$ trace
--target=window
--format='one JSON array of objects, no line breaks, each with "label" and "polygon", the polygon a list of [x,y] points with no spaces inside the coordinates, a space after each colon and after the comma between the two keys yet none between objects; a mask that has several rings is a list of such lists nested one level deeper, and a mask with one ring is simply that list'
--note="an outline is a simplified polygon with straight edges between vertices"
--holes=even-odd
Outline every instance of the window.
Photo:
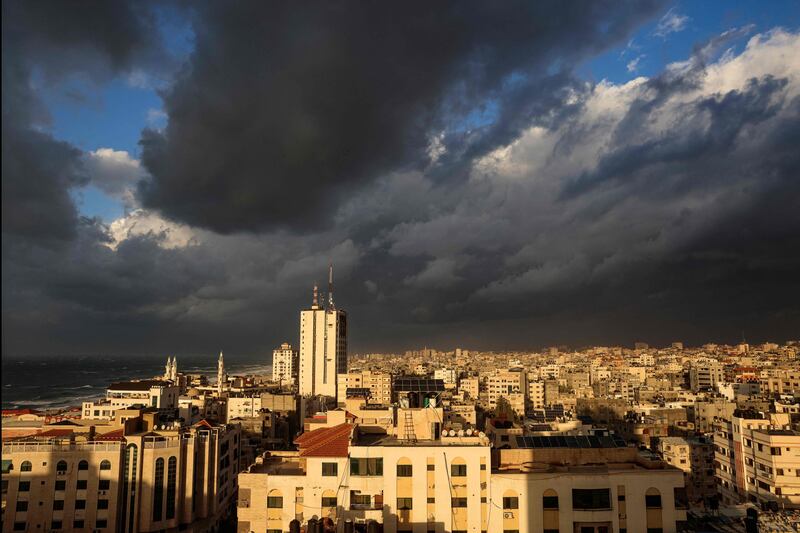
[{"label": "window", "polygon": [[518,497],[503,497],[503,509],[519,509],[519,502]]},{"label": "window", "polygon": [[58,530],[62,529],[63,525],[61,520],[53,520],[51,523],[51,529],[54,530]]},{"label": "window", "polygon": [[283,500],[282,496],[269,496],[267,499],[267,508],[283,508]]},{"label": "window", "polygon": [[412,472],[413,470],[412,465],[397,465],[397,477],[412,477]]},{"label": "window", "polygon": [[53,509],[56,510],[63,510],[64,508],[64,500],[54,500],[53,503]]},{"label": "window", "polygon": [[451,467],[451,477],[466,477],[467,473],[467,465],[463,464],[452,464]]},{"label": "window", "polygon": [[486,464],[480,464],[480,469],[481,471],[485,471],[486,469]]},{"label": "window", "polygon": [[685,487],[674,487],[674,493],[675,509],[687,509],[689,508],[687,491]]},{"label": "window", "polygon": [[81,460],[78,465],[78,470],[88,470],[89,466],[88,461],[84,460]]},{"label": "window", "polygon": [[600,509],[611,509],[610,498],[610,489],[572,489],[573,509],[583,509],[587,510]]},{"label": "window", "polygon": [[103,529],[107,528],[107,520],[105,519],[97,519],[95,528],[98,529]]},{"label": "window", "polygon": [[397,498],[397,510],[411,510],[413,507],[413,498]]},{"label": "window", "polygon": [[97,502],[97,508],[100,509],[108,509],[109,507],[109,500],[107,499],[99,499]]},{"label": "window", "polygon": [[163,484],[164,480],[164,471],[165,467],[163,458],[158,458],[155,463],[155,470],[153,496],[152,520],[157,522],[162,520],[163,512],[163,492],[164,488]]},{"label": "window", "polygon": [[176,496],[177,468],[177,459],[175,456],[171,456],[168,460],[167,482],[166,503],[166,519],[168,520],[175,517]]},{"label": "window", "polygon": [[663,533],[663,529],[661,528],[647,528],[647,533]]},{"label": "window", "polygon": [[25,522],[14,522],[13,529],[15,531],[25,531],[27,523]]},{"label": "window", "polygon": [[482,496],[480,500],[482,504],[483,503],[487,503],[487,497],[483,496]]},{"label": "window", "polygon": [[26,460],[21,463],[21,466],[20,471],[23,472],[28,472],[32,471],[32,464],[31,462]]},{"label": "window", "polygon": [[503,530],[503,533],[519,533],[519,530]]},{"label": "window", "polygon": [[338,463],[334,463],[322,462],[322,476],[331,476],[335,477],[338,476]]},{"label": "window", "polygon": [[435,464],[428,464],[427,467],[427,471],[435,471]]},{"label": "window", "polygon": [[324,507],[336,507],[337,505],[337,500],[335,496],[331,497],[329,497],[323,496],[321,506]]},{"label": "window", "polygon": [[76,489],[81,490],[87,490],[88,480],[77,480]]},{"label": "window", "polygon": [[451,498],[451,507],[454,508],[466,508],[467,506],[467,498]]},{"label": "window", "polygon": [[86,507],[86,500],[82,499],[80,500],[76,500],[75,503],[75,509],[85,509]]},{"label": "window", "polygon": [[107,460],[103,460],[100,464],[100,470],[111,470],[111,462]]},{"label": "window", "polygon": [[22,500],[18,500],[16,503],[16,511],[19,512],[23,512],[27,511],[28,507],[28,501]]},{"label": "window", "polygon": [[76,529],[83,529],[85,526],[85,521],[81,519],[82,520],[74,520],[73,523],[73,528]]},{"label": "window", "polygon": [[383,458],[356,458],[351,460],[350,467],[350,474],[354,476],[383,476]]},{"label": "window", "polygon": [[109,490],[110,488],[110,480],[100,480],[98,489],[101,490]]},{"label": "window", "polygon": [[435,497],[428,497],[427,499],[427,503],[430,504],[435,504]]},{"label": "window", "polygon": [[659,509],[662,507],[661,498],[660,494],[653,494],[651,495],[646,495],[645,498],[646,508],[651,509]]},{"label": "window", "polygon": [[66,488],[66,481],[64,480],[57,480],[55,483],[55,490],[58,491],[64,491]]},{"label": "window", "polygon": [[781,455],[781,448],[779,447],[772,447],[770,451],[773,456],[777,455]]},{"label": "window", "polygon": [[559,500],[558,496],[543,496],[543,509],[559,509]]},{"label": "window", "polygon": [[29,492],[30,488],[30,481],[20,481],[19,484],[18,491],[21,492]]},{"label": "window", "polygon": [[62,460],[57,463],[56,470],[58,474],[65,474],[67,470],[67,465],[66,461]]}]

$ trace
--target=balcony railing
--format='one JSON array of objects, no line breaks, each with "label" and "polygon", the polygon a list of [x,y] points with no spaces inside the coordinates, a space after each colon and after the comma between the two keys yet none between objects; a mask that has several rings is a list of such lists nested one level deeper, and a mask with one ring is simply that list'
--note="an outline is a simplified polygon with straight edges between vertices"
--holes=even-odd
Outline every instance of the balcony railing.
[{"label": "balcony railing", "polygon": [[68,443],[48,442],[7,442],[2,445],[2,453],[4,454],[27,452],[42,452],[57,451],[61,452],[70,451],[120,451],[124,443],[117,442]]}]

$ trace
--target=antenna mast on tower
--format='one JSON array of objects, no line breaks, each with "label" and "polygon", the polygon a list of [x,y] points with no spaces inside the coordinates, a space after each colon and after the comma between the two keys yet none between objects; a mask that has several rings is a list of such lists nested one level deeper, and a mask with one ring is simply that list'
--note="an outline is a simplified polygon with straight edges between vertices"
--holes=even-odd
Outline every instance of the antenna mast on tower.
[{"label": "antenna mast on tower", "polygon": [[328,296],[328,309],[331,311],[335,310],[333,295],[333,267],[331,262],[329,265]]}]

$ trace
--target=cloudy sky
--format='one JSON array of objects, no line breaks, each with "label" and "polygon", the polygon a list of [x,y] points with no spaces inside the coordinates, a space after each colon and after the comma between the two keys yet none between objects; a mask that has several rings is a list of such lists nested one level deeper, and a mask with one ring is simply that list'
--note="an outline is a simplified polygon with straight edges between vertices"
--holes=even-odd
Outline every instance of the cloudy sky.
[{"label": "cloudy sky", "polygon": [[325,282],[328,262],[335,264],[337,304],[350,312],[351,352],[384,351],[424,346],[510,349],[560,345],[612,344],[760,340],[800,338],[800,9],[797,2],[663,2],[659,1],[310,3],[306,2],[32,2],[4,0],[2,12],[2,289],[3,355],[114,353],[210,353],[221,348],[232,354],[263,356],[282,341],[296,342],[299,310],[309,304],[313,282]]}]

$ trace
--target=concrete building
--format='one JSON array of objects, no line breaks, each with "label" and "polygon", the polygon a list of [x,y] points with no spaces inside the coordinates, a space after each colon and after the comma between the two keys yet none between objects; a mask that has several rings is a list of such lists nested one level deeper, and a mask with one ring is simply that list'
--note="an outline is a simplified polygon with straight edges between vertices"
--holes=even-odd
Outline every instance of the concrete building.
[{"label": "concrete building", "polygon": [[711,440],[703,437],[686,438],[680,437],[661,437],[658,443],[658,451],[666,463],[684,471],[687,499],[691,507],[703,508],[710,504],[711,499],[715,498],[717,494],[714,472],[714,448]]},{"label": "concrete building", "polygon": [[338,375],[338,393],[337,400],[340,405],[344,402],[349,390],[355,390],[366,389],[370,392],[369,403],[380,405],[389,405],[391,402],[391,375],[387,372],[376,372],[365,370],[366,371],[352,372]]},{"label": "concrete building", "polygon": [[125,420],[117,429],[101,434],[78,435],[65,428],[59,432],[3,443],[4,531],[116,531],[125,533],[176,530],[199,532],[212,531],[231,514],[237,479],[239,447],[239,427],[214,425],[204,422],[188,428],[163,429],[155,409],[139,410],[138,416]]},{"label": "concrete building", "polygon": [[724,374],[724,368],[720,362],[712,360],[707,360],[703,361],[699,361],[690,367],[690,387],[693,392],[715,390],[718,384],[725,381]]},{"label": "concrete building", "polygon": [[457,381],[457,370],[450,368],[441,368],[434,371],[434,379],[438,379],[442,380],[446,388],[455,388]]},{"label": "concrete building", "polygon": [[480,381],[478,377],[468,377],[459,379],[458,390],[459,392],[474,400],[478,398],[480,391]]},{"label": "concrete building", "polygon": [[528,381],[528,397],[529,407],[535,409],[541,409],[546,406],[545,397],[545,384],[541,381]]},{"label": "concrete building", "polygon": [[299,352],[292,348],[291,344],[287,343],[282,343],[280,347],[273,350],[272,367],[272,377],[273,381],[283,384],[291,385],[295,384],[298,374],[298,365]]},{"label": "concrete building", "polygon": [[325,307],[320,305],[317,287],[315,285],[311,307],[300,312],[300,343],[298,376],[299,380],[299,393],[304,396],[324,396],[337,399],[337,375],[347,373],[347,316],[344,311],[336,309],[333,303],[332,288],[329,289],[329,301]]},{"label": "concrete building", "polygon": [[482,436],[443,436],[438,439],[419,439],[413,443],[346,423],[306,433],[296,440],[300,451],[267,454],[248,470],[239,475],[239,531],[288,531],[293,519],[305,524],[309,519],[322,520],[337,531],[344,531],[344,520],[353,520],[358,531],[371,521],[382,524],[384,532],[493,532],[525,531],[540,533],[559,530],[599,533],[603,531],[655,531],[674,532],[686,516],[682,506],[683,473],[659,461],[639,455],[636,449],[616,445],[610,438],[599,448],[573,437],[569,447],[559,448],[557,439],[547,449],[526,447],[505,450],[492,450]]},{"label": "concrete building", "polygon": [[800,486],[792,476],[797,479],[800,466],[800,434],[790,430],[788,413],[768,414],[744,410],[736,410],[730,420],[717,418],[714,425],[715,473],[718,480],[718,488],[723,505],[735,505],[746,502],[763,503],[773,501],[780,507],[800,507]]},{"label": "concrete building", "polygon": [[518,416],[524,417],[526,408],[527,379],[527,375],[524,371],[499,370],[489,376],[487,384],[487,392],[488,406],[493,409],[496,408],[499,398],[503,397],[510,402],[512,408]]}]

